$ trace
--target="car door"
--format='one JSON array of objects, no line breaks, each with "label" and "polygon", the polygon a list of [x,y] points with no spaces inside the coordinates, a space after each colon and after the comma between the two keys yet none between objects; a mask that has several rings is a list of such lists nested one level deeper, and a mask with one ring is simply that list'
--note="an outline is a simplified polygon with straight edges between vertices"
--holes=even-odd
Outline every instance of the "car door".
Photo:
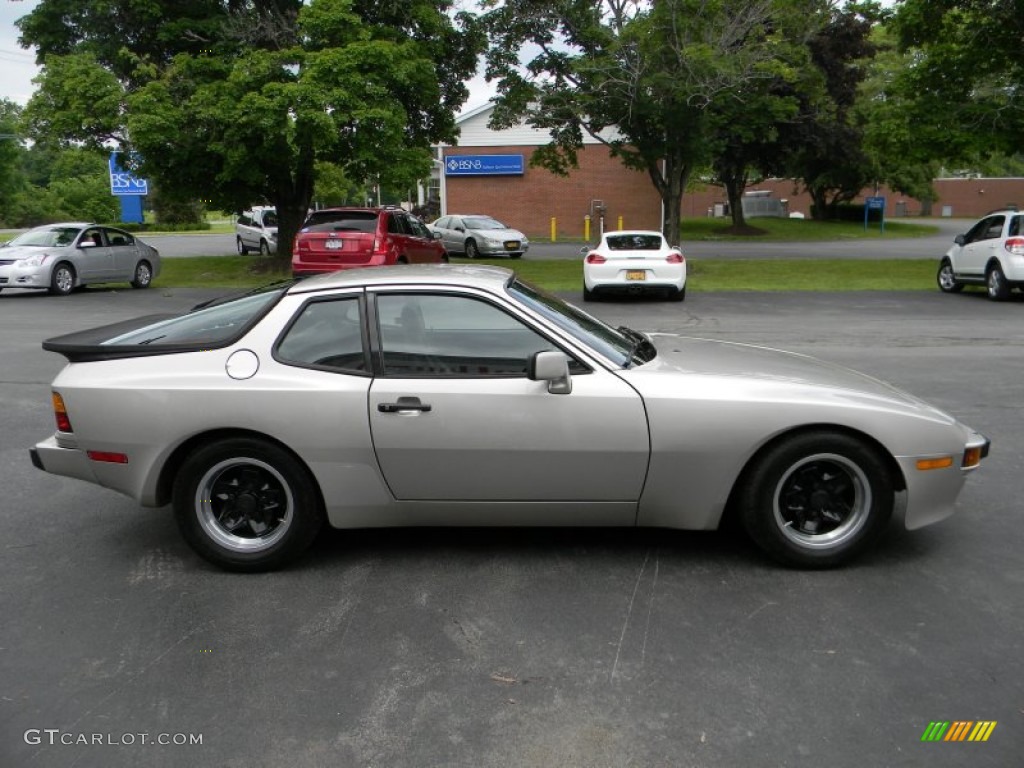
[{"label": "car door", "polygon": [[632,524],[648,465],[649,441],[644,405],[635,390],[609,371],[574,361],[571,394],[551,394],[547,382],[530,380],[526,374],[527,360],[533,352],[559,347],[513,314],[481,297],[441,292],[429,293],[380,292],[375,300],[380,373],[371,386],[368,415],[379,467],[392,493],[398,500],[517,502],[622,502],[615,524]]},{"label": "car door", "polygon": [[464,226],[461,218],[457,216],[450,216],[444,234],[444,244],[449,254],[455,253],[460,254],[464,253],[465,248],[464,241]]},{"label": "car door", "polygon": [[138,261],[138,250],[133,236],[126,232],[107,228],[105,232],[111,255],[112,274],[110,278],[120,280],[130,280],[134,279],[135,268]]},{"label": "car door", "polygon": [[113,273],[112,256],[102,226],[84,228],[77,241],[72,259],[77,274],[82,282],[101,282],[112,279]]},{"label": "car door", "polygon": [[412,260],[419,262],[432,263],[439,262],[443,246],[441,242],[434,238],[433,234],[421,220],[411,214],[406,216],[406,224],[410,234],[410,250],[414,255]]},{"label": "car door", "polygon": [[965,235],[965,242],[961,249],[959,266],[955,267],[957,272],[966,275],[983,275],[990,258],[997,255],[1002,242],[1002,234],[1005,221],[1005,215],[992,215],[981,220]]}]

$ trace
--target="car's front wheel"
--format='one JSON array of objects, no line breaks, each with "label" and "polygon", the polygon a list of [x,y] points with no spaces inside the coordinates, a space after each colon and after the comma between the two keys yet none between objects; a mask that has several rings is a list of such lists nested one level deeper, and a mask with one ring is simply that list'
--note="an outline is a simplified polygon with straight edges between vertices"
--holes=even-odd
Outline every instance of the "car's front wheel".
[{"label": "car's front wheel", "polygon": [[986,274],[986,285],[989,298],[994,301],[1006,301],[1009,297],[1010,291],[1010,287],[999,263],[997,262],[990,266]]},{"label": "car's front wheel", "polygon": [[949,259],[943,259],[938,270],[936,279],[939,289],[945,293],[955,293],[963,291],[964,284],[956,280],[954,271],[951,263]]},{"label": "car's front wheel", "polygon": [[465,242],[465,256],[470,259],[474,259],[480,257],[480,252],[475,240],[470,239]]},{"label": "car's front wheel", "polygon": [[187,543],[203,558],[225,569],[250,572],[268,570],[286,565],[307,549],[322,525],[323,511],[313,478],[302,463],[283,447],[255,438],[231,438],[207,444],[192,453],[179,470],[173,486],[173,504],[176,521]]},{"label": "car's front wheel", "polygon": [[843,433],[827,431],[814,431],[783,439],[760,455],[741,479],[738,491],[738,510],[743,527],[759,547],[775,559],[789,565],[817,568],[837,566],[856,556],[880,534],[891,516],[895,498],[893,482],[887,466],[874,448],[859,439]]},{"label": "car's front wheel", "polygon": [[270,257],[270,248],[268,240],[260,240],[260,252],[261,256],[266,257]]},{"label": "car's front wheel", "polygon": [[147,261],[143,260],[137,264],[131,286],[136,289],[144,289],[149,287],[152,281],[152,267]]},{"label": "car's front wheel", "polygon": [[75,281],[75,272],[73,267],[69,264],[65,262],[61,262],[53,269],[49,290],[51,294],[65,296],[71,293],[74,287]]},{"label": "car's front wheel", "polygon": [[237,251],[239,255],[247,255],[249,251],[248,247],[242,241],[241,237],[236,237],[236,243]]}]

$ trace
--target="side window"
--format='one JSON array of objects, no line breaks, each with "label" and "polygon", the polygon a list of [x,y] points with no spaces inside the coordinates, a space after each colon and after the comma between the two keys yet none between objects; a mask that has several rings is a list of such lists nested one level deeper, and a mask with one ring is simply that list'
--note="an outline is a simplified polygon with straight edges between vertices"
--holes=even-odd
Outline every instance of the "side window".
[{"label": "side window", "polygon": [[449,228],[449,217],[443,217],[435,222],[434,227],[441,229],[445,229]]},{"label": "side window", "polygon": [[1020,215],[1016,215],[1012,217],[1008,233],[1008,237],[1013,237],[1020,236],[1024,227],[1022,227],[1022,223],[1024,223],[1024,216]]},{"label": "side window", "polygon": [[487,302],[466,296],[414,294],[382,294],[376,299],[384,375],[398,377],[526,377],[528,358],[537,351],[556,349],[555,345],[504,311]]},{"label": "side window", "polygon": [[432,239],[432,234],[422,222],[416,217],[410,215],[406,217],[407,223],[410,228],[412,234],[417,237],[427,239]]},{"label": "side window", "polygon": [[357,296],[338,299],[315,301],[306,304],[278,342],[274,355],[279,361],[292,364],[348,372],[364,372],[368,370],[367,359],[363,344],[360,305]]},{"label": "side window", "polygon": [[80,240],[80,244],[84,244],[88,247],[103,247],[105,243],[102,230],[98,228],[91,228],[84,231]]},{"label": "side window", "polygon": [[983,237],[984,240],[1001,238],[1003,226],[1005,221],[1005,216],[994,216],[989,219],[987,228]]},{"label": "side window", "polygon": [[111,247],[118,247],[129,246],[133,244],[134,238],[129,234],[111,230],[108,230],[107,233]]},{"label": "side window", "polygon": [[409,230],[404,215],[393,212],[388,215],[388,223],[387,228],[389,233],[396,234],[409,234]]}]

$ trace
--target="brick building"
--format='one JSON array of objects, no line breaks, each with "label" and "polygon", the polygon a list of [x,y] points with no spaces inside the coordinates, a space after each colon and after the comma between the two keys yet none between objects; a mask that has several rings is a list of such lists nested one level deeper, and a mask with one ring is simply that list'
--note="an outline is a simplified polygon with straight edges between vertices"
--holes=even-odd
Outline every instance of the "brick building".
[{"label": "brick building", "polygon": [[[627,169],[599,142],[586,135],[577,168],[564,178],[528,164],[534,150],[548,142],[548,134],[523,124],[495,132],[486,126],[493,108],[489,103],[459,117],[460,140],[457,146],[440,146],[435,194],[440,197],[442,213],[487,213],[534,237],[549,237],[554,219],[558,238],[580,238],[584,235],[585,217],[591,215],[591,235],[599,230],[598,215],[604,211],[606,229],[629,228],[662,229],[661,202],[647,173]],[[937,200],[932,205],[932,215],[975,218],[1009,204],[1024,205],[1024,178],[966,179],[936,179]],[[708,185],[685,192],[681,206],[682,218],[705,217],[720,211],[726,197],[720,187]],[[769,180],[753,186],[750,190],[769,191],[772,197],[785,201],[787,211],[809,214],[810,199],[793,180]],[[922,202],[883,190],[865,190],[864,195],[885,195],[887,218],[922,215]]]}]

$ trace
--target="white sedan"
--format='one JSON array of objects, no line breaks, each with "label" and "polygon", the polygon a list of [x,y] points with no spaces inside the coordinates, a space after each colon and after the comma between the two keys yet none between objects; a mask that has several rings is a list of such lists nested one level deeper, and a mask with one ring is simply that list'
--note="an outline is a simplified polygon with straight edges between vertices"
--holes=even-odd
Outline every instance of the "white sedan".
[{"label": "white sedan", "polygon": [[662,291],[672,301],[684,301],[686,284],[686,260],[678,247],[670,246],[660,232],[636,230],[607,232],[596,248],[582,248],[581,253],[585,254],[583,301],[590,301],[605,293],[635,294]]}]

